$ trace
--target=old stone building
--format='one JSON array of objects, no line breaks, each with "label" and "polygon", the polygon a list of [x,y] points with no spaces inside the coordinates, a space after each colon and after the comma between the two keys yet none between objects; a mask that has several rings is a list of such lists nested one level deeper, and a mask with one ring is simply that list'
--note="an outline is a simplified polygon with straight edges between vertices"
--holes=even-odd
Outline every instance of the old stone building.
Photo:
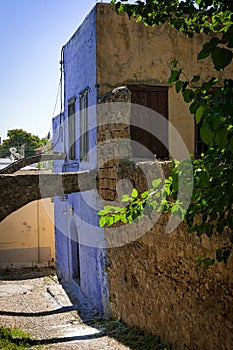
[{"label": "old stone building", "polygon": [[[205,311],[212,320],[218,312],[211,305],[211,300],[219,304],[223,298],[225,306],[230,304],[217,291],[221,266],[211,273],[211,286],[207,272],[197,272],[195,257],[201,246],[200,240],[192,236],[186,239],[185,226],[174,227],[173,233],[166,233],[167,218],[160,218],[157,225],[147,226],[145,222],[131,227],[107,229],[100,228],[98,212],[104,205],[115,202],[130,187],[127,179],[133,180],[132,186],[142,186],[145,177],[147,184],[156,176],[166,176],[166,160],[173,157],[182,158],[198,151],[198,136],[195,130],[193,118],[182,98],[168,82],[171,61],[177,59],[187,76],[191,77],[200,71],[204,80],[214,75],[210,60],[198,61],[196,55],[201,48],[205,38],[199,35],[189,39],[167,25],[148,28],[123,14],[118,16],[109,4],[98,3],[89,14],[62,50],[61,67],[64,74],[64,113],[53,120],[55,150],[66,153],[65,161],[55,161],[54,172],[69,172],[96,169],[97,184],[90,191],[55,197],[55,230],[57,270],[60,278],[71,283],[75,289],[80,290],[101,313],[121,318],[130,324],[139,326],[159,335],[182,349],[229,349],[232,344],[232,335],[230,329],[232,322],[227,312],[228,327],[221,327],[222,317],[216,326],[209,322],[200,338],[200,324],[204,327]],[[230,294],[232,280],[227,269],[222,279]],[[212,252],[217,243],[206,240],[204,244],[204,252]],[[204,347],[209,335],[221,328],[210,347]],[[219,346],[219,338],[228,342],[226,348]],[[223,78],[229,71],[221,73]],[[208,300],[202,306],[201,300]],[[155,161],[155,155],[161,162]]]}]

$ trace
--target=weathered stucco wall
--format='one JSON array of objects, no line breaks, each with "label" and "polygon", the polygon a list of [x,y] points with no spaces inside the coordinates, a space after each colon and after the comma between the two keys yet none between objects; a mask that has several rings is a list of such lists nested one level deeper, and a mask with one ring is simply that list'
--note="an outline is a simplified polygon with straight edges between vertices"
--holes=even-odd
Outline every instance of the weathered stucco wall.
[{"label": "weathered stucco wall", "polygon": [[30,203],[24,207],[13,213],[0,223],[0,268],[9,268],[23,266],[47,266],[54,265],[55,257],[54,235],[53,214],[53,204],[50,199],[43,199]]},{"label": "weathered stucco wall", "polygon": [[142,23],[136,23],[135,19],[129,19],[126,14],[117,14],[112,7],[105,4],[97,4],[97,79],[100,85],[100,92],[105,92],[109,90],[114,86],[124,84],[168,85],[168,78],[170,75],[170,65],[172,60],[177,59],[188,75],[192,76],[198,72],[202,71],[204,77],[210,76],[214,70],[211,70],[211,60],[197,61],[197,53],[201,48],[204,41],[207,37],[196,35],[192,38],[187,38],[181,33],[173,29],[168,25],[164,25],[152,27],[147,27]]},{"label": "weathered stucco wall", "polygon": [[[169,86],[168,81],[170,74],[170,65],[172,60],[177,59],[187,76],[191,78],[196,74],[200,73],[204,80],[216,75],[212,61],[208,59],[197,61],[197,54],[201,49],[203,43],[206,38],[204,35],[196,35],[192,38],[187,38],[181,33],[167,25],[156,26],[153,28],[147,27],[142,23],[136,23],[135,18],[130,20],[126,14],[119,15],[115,12],[113,7],[108,4],[99,4],[97,6],[97,81],[99,85],[99,93],[102,95],[118,86],[129,84],[159,86]],[[189,112],[187,104],[184,103],[182,97],[176,94],[174,86],[170,86],[169,91],[169,120],[180,133],[186,144],[190,152],[194,153],[194,126],[193,117]],[[224,72],[218,74],[223,78],[232,76],[232,65]],[[170,135],[169,139],[171,150],[173,146],[173,140]]]}]

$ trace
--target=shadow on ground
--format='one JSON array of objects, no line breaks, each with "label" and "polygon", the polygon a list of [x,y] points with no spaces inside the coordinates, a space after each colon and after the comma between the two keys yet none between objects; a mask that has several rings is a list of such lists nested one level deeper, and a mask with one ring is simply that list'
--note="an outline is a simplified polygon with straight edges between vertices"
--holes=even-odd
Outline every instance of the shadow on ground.
[{"label": "shadow on ground", "polygon": [[34,279],[49,276],[47,275],[55,276],[56,274],[56,268],[54,267],[46,267],[42,268],[34,267],[27,267],[29,268],[25,268],[17,269],[18,268],[12,269],[0,269],[0,281],[14,281],[21,280]]},{"label": "shadow on ground", "polygon": [[[88,303],[80,292],[80,295],[73,291],[70,285],[62,284],[63,288],[69,298],[72,305],[70,306],[62,306],[54,310],[50,310],[41,312],[26,312],[4,311],[0,311],[0,315],[19,317],[43,317],[53,315],[57,315],[72,311],[76,311],[81,319],[81,323],[86,325],[89,327],[83,329],[81,333],[77,331],[64,337],[55,337],[47,339],[40,339],[40,340],[28,338],[25,340],[30,346],[49,345],[60,343],[63,344],[75,341],[81,341],[97,339],[108,336],[108,337],[116,340],[127,347],[132,350],[171,350],[172,346],[163,343],[160,338],[146,333],[137,328],[133,328],[128,326],[120,320],[107,320],[100,316],[93,306]],[[55,269],[48,268],[42,269],[33,268],[14,271],[0,271],[0,280],[7,280],[11,281],[16,280],[24,280],[56,275]],[[16,345],[19,341],[19,339],[11,339]]]},{"label": "shadow on ground", "polygon": [[0,309],[0,315],[10,316],[17,317],[40,317],[54,315],[72,311],[79,309],[75,306],[69,306],[65,307],[62,307],[58,309],[48,311],[40,312],[20,312],[2,311]]},{"label": "shadow on ground", "polygon": [[90,327],[95,327],[96,331],[94,334],[89,334],[61,337],[45,339],[36,340],[29,337],[24,339],[20,339],[16,337],[10,339],[12,344],[19,345],[24,345],[25,349],[29,347],[58,344],[65,344],[76,341],[96,340],[106,336],[116,340],[120,343],[126,346],[132,350],[172,350],[172,347],[161,342],[160,338],[150,335],[145,334],[144,332],[136,328],[131,328],[126,325],[121,321],[100,319],[95,321],[91,320],[85,323]]}]

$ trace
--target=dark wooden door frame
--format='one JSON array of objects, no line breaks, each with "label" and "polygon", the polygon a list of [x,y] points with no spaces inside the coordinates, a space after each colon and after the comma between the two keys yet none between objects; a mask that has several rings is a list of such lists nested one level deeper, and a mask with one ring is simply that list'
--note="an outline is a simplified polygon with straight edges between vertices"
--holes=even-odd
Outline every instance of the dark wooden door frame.
[{"label": "dark wooden door frame", "polygon": [[[151,133],[146,131],[141,128],[134,126],[134,120],[135,116],[131,115],[131,135],[132,139],[138,143],[138,148],[136,145],[133,152],[136,158],[139,153],[139,157],[144,155],[146,157],[152,154],[156,154],[157,158],[162,159],[168,158],[169,154],[168,150],[157,138],[153,136],[153,128],[160,128],[159,122],[156,126],[156,121],[151,118],[145,118],[145,123],[147,127],[147,130],[151,130]],[[146,107],[159,113],[168,120],[168,86],[158,86],[136,85],[127,85],[128,89],[131,91],[132,95],[131,99],[132,103],[141,105]],[[168,143],[168,126],[167,124],[164,131],[164,124],[161,133],[165,139],[167,145]],[[139,143],[143,145],[151,152],[141,151],[142,147],[139,147]]]}]

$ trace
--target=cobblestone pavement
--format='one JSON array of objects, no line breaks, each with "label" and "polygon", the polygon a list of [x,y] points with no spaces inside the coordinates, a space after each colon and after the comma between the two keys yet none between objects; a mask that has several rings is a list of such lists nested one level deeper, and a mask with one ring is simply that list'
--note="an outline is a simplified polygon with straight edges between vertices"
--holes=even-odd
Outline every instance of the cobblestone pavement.
[{"label": "cobblestone pavement", "polygon": [[54,270],[46,269],[35,269],[11,272],[0,271],[0,325],[16,327],[30,333],[32,339],[40,341],[42,345],[39,349],[62,349],[99,350],[103,349],[124,350],[131,349],[107,335],[103,330],[92,327],[85,324],[85,319],[98,318],[96,311],[92,308],[83,300],[80,302],[69,289],[65,289],[69,294],[69,298],[61,285],[56,280],[56,276]]}]

